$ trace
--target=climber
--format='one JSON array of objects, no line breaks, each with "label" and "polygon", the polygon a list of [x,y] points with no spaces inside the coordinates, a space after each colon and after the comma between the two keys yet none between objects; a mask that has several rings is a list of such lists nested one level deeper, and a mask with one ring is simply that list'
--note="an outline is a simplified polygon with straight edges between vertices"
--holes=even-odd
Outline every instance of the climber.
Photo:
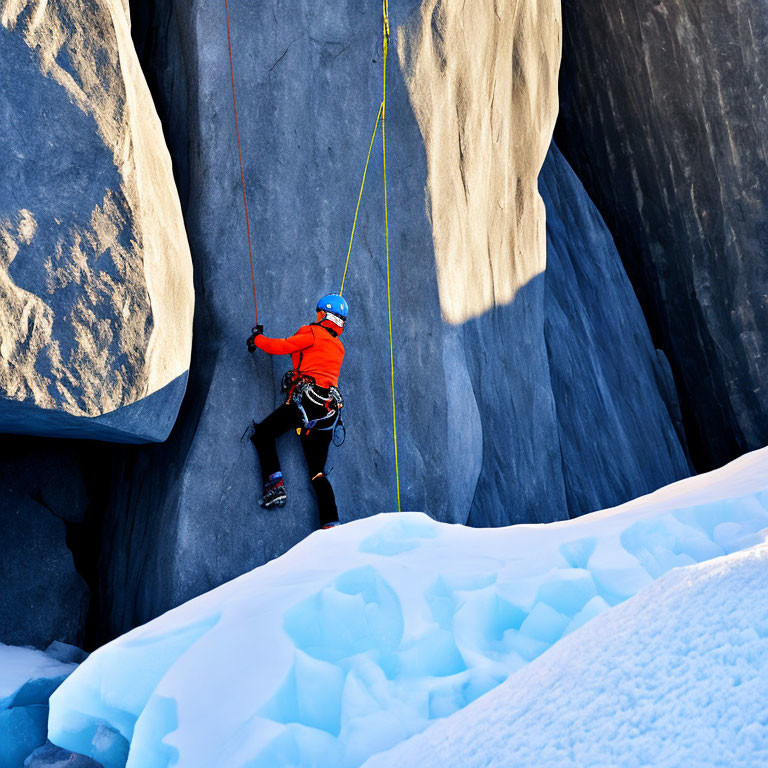
[{"label": "climber", "polygon": [[339,524],[337,508],[332,487],[325,473],[325,466],[331,441],[338,423],[343,402],[338,387],[338,379],[345,349],[339,337],[344,329],[348,314],[348,302],[340,295],[330,294],[322,297],[316,306],[316,321],[299,329],[296,334],[285,339],[269,338],[263,335],[263,326],[257,325],[247,340],[248,351],[259,349],[271,355],[291,354],[293,368],[283,376],[282,389],[285,394],[285,402],[255,427],[251,439],[257,451],[262,471],[263,493],[258,503],[264,508],[281,507],[286,503],[286,491],[274,440],[290,428],[298,431],[314,491],[317,498],[321,529],[333,528]]}]

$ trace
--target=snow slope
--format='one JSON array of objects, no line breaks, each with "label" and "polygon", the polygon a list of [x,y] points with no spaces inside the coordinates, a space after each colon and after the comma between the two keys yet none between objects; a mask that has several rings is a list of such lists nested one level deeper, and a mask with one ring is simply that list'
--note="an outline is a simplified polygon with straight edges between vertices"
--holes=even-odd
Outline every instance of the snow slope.
[{"label": "snow slope", "polygon": [[768,767],[768,545],[762,544],[748,550],[669,573],[614,610],[605,613],[465,709],[432,725],[423,733],[366,762],[365,768],[416,766],[420,768],[508,768],[512,754],[515,768],[602,768],[606,766],[672,768],[683,766],[737,768]]},{"label": "snow slope", "polygon": [[[570,648],[600,643],[583,624],[640,591],[672,568],[705,561],[759,544],[768,525],[768,448],[745,456],[717,472],[685,480],[622,506],[567,522],[499,529],[475,529],[440,524],[421,514],[381,515],[310,536],[284,556],[178,608],[120,638],[93,654],[52,696],[49,738],[58,745],[86,754],[95,755],[94,734],[104,726],[118,731],[131,743],[128,768],[223,768],[352,767],[423,730],[434,720],[451,715],[494,688],[576,629]],[[119,768],[123,760],[99,753],[105,768]]]}]

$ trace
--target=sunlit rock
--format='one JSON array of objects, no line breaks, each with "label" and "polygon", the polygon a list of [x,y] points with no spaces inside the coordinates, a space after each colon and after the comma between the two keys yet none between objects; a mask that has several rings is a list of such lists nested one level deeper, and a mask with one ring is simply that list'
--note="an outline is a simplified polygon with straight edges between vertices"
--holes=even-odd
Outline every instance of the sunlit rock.
[{"label": "sunlit rock", "polygon": [[57,3],[7,0],[0,2],[0,125],[4,138],[0,148],[0,403],[0,431],[88,437],[125,442],[164,440],[173,424],[185,387],[190,351],[193,301],[191,261],[169,158],[159,123],[132,44],[126,8],[117,0]]}]

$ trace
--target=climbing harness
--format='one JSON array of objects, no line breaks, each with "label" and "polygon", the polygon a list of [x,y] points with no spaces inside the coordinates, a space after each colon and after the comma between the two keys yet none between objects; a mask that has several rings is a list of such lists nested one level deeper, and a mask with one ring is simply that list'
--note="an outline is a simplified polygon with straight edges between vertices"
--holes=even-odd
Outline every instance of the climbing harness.
[{"label": "climbing harness", "polygon": [[[327,431],[333,430],[340,416],[340,411],[343,405],[340,393],[335,387],[325,391],[313,384],[309,384],[295,388],[292,399],[298,408],[304,423],[304,428],[308,430]],[[307,411],[313,405],[325,409],[326,414],[314,419],[309,418]]]},{"label": "climbing harness", "polygon": [[[286,404],[293,403],[297,408],[302,418],[303,426],[299,429],[310,430],[327,431],[334,430],[339,420],[344,403],[340,390],[335,385],[328,388],[318,386],[314,378],[292,369],[284,373],[281,384],[281,390],[286,393]],[[310,419],[310,413],[316,417]]]},{"label": "climbing harness", "polygon": [[[382,54],[383,64],[382,87],[382,99],[379,107],[370,141],[357,201],[339,295],[343,295],[363,193],[373,147],[380,124],[381,126],[385,237],[387,300],[390,364],[390,374],[394,457],[397,503],[397,510],[401,511],[396,407],[394,361],[394,349],[392,319],[388,206],[387,185],[386,140],[386,104],[387,72],[390,32],[388,0],[382,0],[382,25],[383,33]],[[243,197],[256,319],[258,325],[258,313],[249,220],[245,184],[245,177],[238,123],[234,68],[232,54],[228,0],[225,0],[233,104],[235,116],[235,126],[243,192]],[[341,421],[337,410],[333,428]]]}]

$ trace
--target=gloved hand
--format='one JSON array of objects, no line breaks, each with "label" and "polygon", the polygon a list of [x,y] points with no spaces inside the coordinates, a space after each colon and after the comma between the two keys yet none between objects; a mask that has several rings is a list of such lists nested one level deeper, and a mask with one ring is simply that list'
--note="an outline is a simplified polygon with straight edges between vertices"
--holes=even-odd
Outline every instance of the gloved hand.
[{"label": "gloved hand", "polygon": [[252,330],[251,335],[248,337],[247,342],[248,351],[252,353],[256,350],[255,339],[258,335],[263,335],[263,325],[256,325]]}]

